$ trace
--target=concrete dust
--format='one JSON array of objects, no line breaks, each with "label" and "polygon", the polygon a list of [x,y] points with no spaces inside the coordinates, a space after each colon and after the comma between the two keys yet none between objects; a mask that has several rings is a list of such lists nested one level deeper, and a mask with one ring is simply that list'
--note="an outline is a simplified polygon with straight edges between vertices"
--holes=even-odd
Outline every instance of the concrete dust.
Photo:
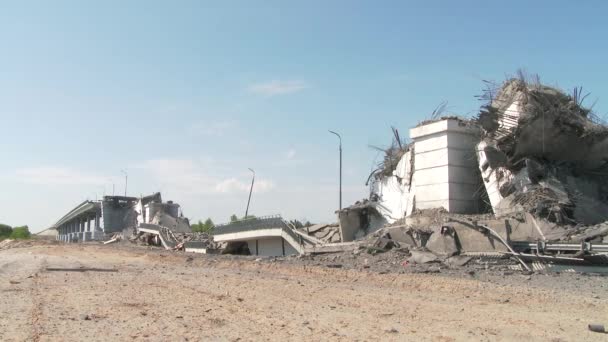
[{"label": "concrete dust", "polygon": [[[587,331],[587,324],[608,317],[607,292],[600,277],[565,278],[559,282],[564,284],[591,283],[594,292],[483,281],[474,277],[446,277],[442,274],[386,273],[355,269],[339,269],[307,264],[303,260],[180,254],[142,248],[128,248],[124,246],[33,246],[0,250],[0,341],[140,340],[145,341],[190,340],[413,340],[448,341],[483,340],[603,340],[605,336]],[[79,267],[116,268],[119,272],[44,272],[45,267],[66,268]]]}]

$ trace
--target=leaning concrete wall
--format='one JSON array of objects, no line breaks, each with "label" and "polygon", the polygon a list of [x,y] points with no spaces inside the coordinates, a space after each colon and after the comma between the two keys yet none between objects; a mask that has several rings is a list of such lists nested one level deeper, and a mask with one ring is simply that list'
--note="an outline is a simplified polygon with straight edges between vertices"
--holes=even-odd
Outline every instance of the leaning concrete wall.
[{"label": "leaning concrete wall", "polygon": [[392,223],[406,216],[406,214],[410,213],[413,206],[413,194],[410,192],[412,187],[410,183],[412,174],[411,165],[411,157],[412,151],[407,151],[399,162],[392,176],[386,177],[376,180],[373,184],[372,195],[376,195],[378,199],[377,211],[386,219],[388,223]]},{"label": "leaning concrete wall", "polygon": [[352,210],[350,211],[342,211],[338,213],[338,215],[340,226],[341,241],[346,242],[354,240],[356,233],[360,230],[361,226],[360,212],[356,210]]},{"label": "leaning concrete wall", "polygon": [[128,227],[137,225],[137,212],[131,207],[122,207],[116,206],[112,201],[102,201],[101,208],[102,208],[103,228],[104,233],[108,234],[109,233],[121,232]]}]

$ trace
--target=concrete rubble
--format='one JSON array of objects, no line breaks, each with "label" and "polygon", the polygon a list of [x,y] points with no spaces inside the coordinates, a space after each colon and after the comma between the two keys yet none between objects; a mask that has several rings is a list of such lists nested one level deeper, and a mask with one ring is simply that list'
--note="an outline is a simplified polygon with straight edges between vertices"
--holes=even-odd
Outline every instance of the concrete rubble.
[{"label": "concrete rubble", "polygon": [[337,212],[342,241],[364,241],[372,248],[377,241],[370,241],[367,236],[376,236],[393,241],[395,245],[408,247],[414,263],[439,261],[454,266],[472,255],[502,255],[513,259],[515,267],[527,270],[559,264],[572,265],[574,269],[581,270],[585,267],[608,266],[608,127],[602,124],[591,111],[582,105],[585,96],[578,87],[570,96],[559,89],[542,85],[537,79],[530,82],[520,75],[486,91],[482,97],[487,101],[476,118],[468,119],[450,116],[427,121],[410,130],[411,143],[402,142],[395,128],[393,143],[386,149],[384,159],[368,179],[370,197]]},{"label": "concrete rubble", "polygon": [[127,228],[125,233],[128,237],[129,241],[159,246],[172,250],[184,250],[189,252],[202,253],[208,253],[217,249],[212,236],[206,233],[197,232],[193,232],[190,226],[188,219],[179,214],[179,205],[170,201],[165,203],[162,200],[160,193],[145,197],[140,199],[135,206],[135,211],[137,214],[137,225]]},{"label": "concrete rubble", "polygon": [[298,229],[302,233],[304,233],[312,237],[325,243],[337,243],[341,242],[339,226],[336,222],[335,224],[318,224]]},{"label": "concrete rubble", "polygon": [[582,95],[579,90],[572,95],[567,95],[555,88],[544,86],[539,81],[529,82],[522,78],[508,80],[493,96],[489,104],[482,109],[478,121],[483,130],[483,138],[478,147],[479,160],[486,190],[494,212],[499,217],[522,211],[529,212],[538,218],[561,224],[574,225],[578,224],[593,225],[608,220],[608,127],[599,123],[590,110],[582,106]]}]

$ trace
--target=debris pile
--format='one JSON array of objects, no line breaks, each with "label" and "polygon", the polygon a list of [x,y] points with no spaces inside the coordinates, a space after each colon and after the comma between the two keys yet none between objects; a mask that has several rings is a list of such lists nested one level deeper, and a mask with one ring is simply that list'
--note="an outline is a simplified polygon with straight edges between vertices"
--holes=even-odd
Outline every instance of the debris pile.
[{"label": "debris pile", "polygon": [[[393,128],[394,141],[389,148],[382,150],[386,156],[369,178],[370,197],[338,212],[343,243],[353,242],[347,248],[389,249],[399,246],[424,257],[444,262],[468,257],[472,253],[506,256],[517,263],[521,269],[529,271],[536,261],[582,266],[608,265],[608,145],[608,128],[583,102],[587,96],[578,87],[570,94],[542,84],[538,78],[531,81],[522,75],[490,88],[480,97],[488,102],[474,120],[464,120],[456,117],[434,118],[410,130],[412,144],[405,144]],[[315,251],[338,250],[336,245],[331,249],[316,248]]]},{"label": "debris pile", "polygon": [[334,223],[332,224],[318,224],[298,229],[299,232],[304,233],[324,243],[336,243],[341,242],[340,232],[339,228],[339,224]]},{"label": "debris pile", "polygon": [[537,79],[531,82],[521,76],[505,82],[497,91],[490,89],[483,95],[489,102],[480,112],[478,121],[483,131],[483,140],[478,146],[479,165],[490,201],[495,213],[499,217],[522,211],[529,212],[537,218],[560,224],[595,224],[608,220],[608,127],[600,123],[591,110],[582,106],[585,97],[579,87],[570,96],[558,89],[541,84]]}]

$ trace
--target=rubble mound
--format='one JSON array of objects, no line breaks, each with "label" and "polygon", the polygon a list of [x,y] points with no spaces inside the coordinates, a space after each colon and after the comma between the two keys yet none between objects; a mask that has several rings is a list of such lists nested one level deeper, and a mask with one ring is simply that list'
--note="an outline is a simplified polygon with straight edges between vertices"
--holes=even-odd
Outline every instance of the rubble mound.
[{"label": "rubble mound", "polygon": [[478,147],[480,166],[486,189],[495,213],[498,217],[521,211],[528,212],[541,219],[566,225],[586,224],[593,225],[608,220],[608,127],[601,123],[589,108],[582,106],[584,98],[581,88],[576,88],[571,95],[561,90],[541,84],[538,78],[531,82],[521,76],[506,81],[498,90],[487,90],[483,97],[489,101],[482,109],[477,120],[483,131],[483,140]]},{"label": "rubble mound", "polygon": [[318,224],[298,229],[299,231],[325,243],[336,243],[341,242],[341,239],[339,229],[339,224],[335,223],[330,224]]}]

